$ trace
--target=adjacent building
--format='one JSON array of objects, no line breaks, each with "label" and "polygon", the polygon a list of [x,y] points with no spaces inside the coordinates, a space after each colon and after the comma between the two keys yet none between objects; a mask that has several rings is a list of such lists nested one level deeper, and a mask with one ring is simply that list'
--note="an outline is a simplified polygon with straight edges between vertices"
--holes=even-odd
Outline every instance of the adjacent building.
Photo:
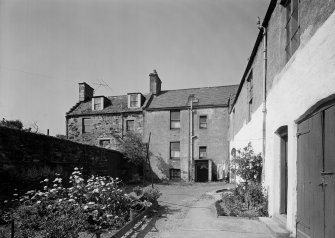
[{"label": "adjacent building", "polygon": [[86,83],[79,83],[79,101],[66,115],[67,136],[70,140],[113,149],[118,149],[126,133],[130,131],[141,134],[144,142],[148,141],[150,135],[151,167],[158,179],[164,179],[194,181],[210,181],[224,178],[217,175],[218,168],[222,170],[229,159],[228,139],[229,119],[229,104],[234,98],[238,85],[227,86],[196,88],[173,90],[161,90],[161,81],[156,71],[149,75],[150,94],[130,93],[126,95],[106,97],[102,96],[94,96],[94,90]]},{"label": "adjacent building", "polygon": [[[335,169],[335,62],[335,1],[324,0],[320,1],[312,0],[271,0],[263,22],[259,27],[260,32],[257,38],[249,60],[230,111],[230,147],[231,153],[243,147],[250,141],[256,153],[261,152],[264,158],[264,184],[267,190],[269,201],[269,215],[285,224],[288,230],[300,237],[333,237],[335,232],[335,179],[334,175]],[[232,153],[231,159],[236,154]]]}]

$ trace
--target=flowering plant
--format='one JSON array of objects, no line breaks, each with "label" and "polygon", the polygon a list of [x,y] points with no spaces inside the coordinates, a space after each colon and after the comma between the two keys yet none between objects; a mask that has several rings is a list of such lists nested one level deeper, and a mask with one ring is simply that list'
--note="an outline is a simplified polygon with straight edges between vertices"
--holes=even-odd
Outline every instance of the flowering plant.
[{"label": "flowering plant", "polygon": [[[142,201],[136,201],[122,190],[119,186],[121,182],[118,178],[114,179],[110,177],[92,176],[85,181],[80,170],[76,168],[69,178],[71,186],[67,188],[63,187],[61,175],[56,173],[56,178],[52,181],[46,179],[41,182],[44,186],[43,191],[37,190],[33,190],[29,191],[19,198],[14,200],[19,205],[9,213],[9,219],[14,219],[19,231],[16,237],[35,237],[37,234],[43,237],[78,237],[78,232],[83,231],[99,232],[103,229],[116,228],[120,228],[129,220],[130,210],[133,204]],[[146,206],[148,202],[144,201],[142,206]]]}]

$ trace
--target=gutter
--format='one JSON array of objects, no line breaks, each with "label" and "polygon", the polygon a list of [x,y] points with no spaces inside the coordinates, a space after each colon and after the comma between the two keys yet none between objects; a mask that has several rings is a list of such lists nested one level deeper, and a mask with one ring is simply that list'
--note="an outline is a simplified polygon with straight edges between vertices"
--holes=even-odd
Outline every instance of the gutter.
[{"label": "gutter", "polygon": [[[243,75],[233,102],[231,108],[233,109],[234,106],[238,98],[243,86],[249,71],[253,63],[255,57],[257,53],[259,46],[261,43],[263,36],[263,34],[261,30],[258,35],[254,46],[249,60]],[[277,2],[277,0],[271,0],[267,11],[263,21],[262,26],[266,28],[268,24],[272,14],[276,6]]]}]

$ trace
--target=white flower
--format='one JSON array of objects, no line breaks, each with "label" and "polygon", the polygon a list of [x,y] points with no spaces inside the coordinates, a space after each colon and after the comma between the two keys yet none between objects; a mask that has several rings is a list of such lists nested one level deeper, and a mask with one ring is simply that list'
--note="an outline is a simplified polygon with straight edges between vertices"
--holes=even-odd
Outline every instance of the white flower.
[{"label": "white flower", "polygon": [[13,194],[13,196],[18,196],[18,194]]},{"label": "white flower", "polygon": [[88,208],[88,206],[86,204],[84,207],[84,210],[87,210]]},{"label": "white flower", "polygon": [[99,190],[97,188],[93,190],[93,193],[99,193]]},{"label": "white flower", "polygon": [[75,200],[74,199],[70,199],[67,201],[71,202],[75,202]]},{"label": "white flower", "polygon": [[63,199],[59,199],[58,202],[62,202]]},{"label": "white flower", "polygon": [[37,201],[36,204],[40,204],[41,202],[42,201]]},{"label": "white flower", "polygon": [[94,202],[90,202],[86,204],[90,205],[94,205],[96,203]]},{"label": "white flower", "polygon": [[5,200],[4,203],[8,203],[8,200]]},{"label": "white flower", "polygon": [[49,182],[49,179],[44,179],[43,182]]},{"label": "white flower", "polygon": [[78,170],[77,166],[76,168],[75,166],[74,170]]},{"label": "white flower", "polygon": [[51,209],[52,207],[52,205],[48,205],[47,208],[47,209]]},{"label": "white flower", "polygon": [[49,188],[46,186],[44,186],[44,190],[47,190]]}]

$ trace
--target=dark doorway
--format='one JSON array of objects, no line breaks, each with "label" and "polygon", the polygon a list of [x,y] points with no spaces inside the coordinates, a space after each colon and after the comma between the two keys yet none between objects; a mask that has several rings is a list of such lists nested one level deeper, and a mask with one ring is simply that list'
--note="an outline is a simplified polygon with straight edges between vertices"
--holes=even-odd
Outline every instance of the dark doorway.
[{"label": "dark doorway", "polygon": [[196,173],[196,182],[208,182],[209,171],[208,166],[209,168],[208,162],[209,164],[208,160],[197,160],[195,161]]},{"label": "dark doorway", "polygon": [[298,139],[298,182],[297,186],[298,192],[297,225],[297,237],[322,238],[329,238],[334,237],[335,231],[335,179],[334,177],[335,167],[335,106],[329,104],[314,112],[298,123],[298,131],[297,135]]},{"label": "dark doorway", "polygon": [[277,131],[278,136],[279,134],[280,140],[280,191],[280,214],[287,214],[287,205],[288,177],[287,156],[287,150],[288,134],[288,130],[287,126],[281,126]]}]

